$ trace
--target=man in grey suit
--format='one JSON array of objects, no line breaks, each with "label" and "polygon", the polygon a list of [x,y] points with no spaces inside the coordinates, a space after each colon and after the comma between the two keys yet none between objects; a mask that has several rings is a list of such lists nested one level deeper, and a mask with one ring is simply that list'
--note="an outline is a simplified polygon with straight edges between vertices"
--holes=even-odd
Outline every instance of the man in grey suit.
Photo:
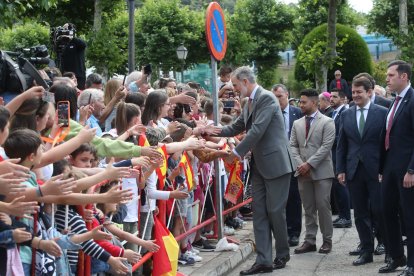
[{"label": "man in grey suit", "polygon": [[[270,92],[257,85],[254,74],[249,67],[240,67],[232,73],[231,80],[235,91],[240,92],[241,98],[249,97],[249,101],[244,107],[241,115],[232,125],[223,127],[211,127],[205,132],[224,137],[232,137],[246,130],[246,136],[234,150],[232,154],[233,158],[240,158],[250,151],[252,152],[251,167],[253,222],[257,255],[255,264],[249,269],[240,272],[241,275],[249,275],[266,272],[285,267],[286,263],[290,258],[285,213],[286,202],[288,198],[290,178],[293,170],[291,155],[287,137],[285,130],[282,112],[276,97]],[[276,242],[276,258],[272,261],[272,232]]]},{"label": "man in grey suit", "polygon": [[373,261],[374,243],[373,229],[372,226],[374,221],[378,231],[382,232],[384,227],[381,212],[380,197],[381,189],[378,176],[380,160],[381,133],[388,109],[372,103],[370,99],[371,93],[373,93],[369,79],[365,77],[361,77],[353,80],[352,87],[353,100],[355,105],[342,113],[340,121],[340,127],[337,150],[337,158],[336,162],[339,182],[343,185],[347,185],[351,194],[352,203],[354,210],[355,223],[360,240],[361,249],[359,258],[354,261],[353,265],[362,265]]},{"label": "man in grey suit", "polygon": [[299,105],[305,117],[295,121],[292,128],[290,143],[293,157],[296,164],[296,175],[298,176],[299,190],[305,212],[305,223],[306,233],[304,243],[299,247],[295,249],[295,254],[298,254],[316,251],[316,237],[318,226],[316,219],[319,215],[319,223],[323,238],[323,243],[318,252],[326,254],[332,250],[332,236],[333,232],[332,217],[330,202],[330,197],[332,182],[334,175],[331,153],[331,149],[335,139],[335,125],[333,119],[323,115],[318,110],[318,94],[316,90],[312,89],[306,89],[301,92]]}]

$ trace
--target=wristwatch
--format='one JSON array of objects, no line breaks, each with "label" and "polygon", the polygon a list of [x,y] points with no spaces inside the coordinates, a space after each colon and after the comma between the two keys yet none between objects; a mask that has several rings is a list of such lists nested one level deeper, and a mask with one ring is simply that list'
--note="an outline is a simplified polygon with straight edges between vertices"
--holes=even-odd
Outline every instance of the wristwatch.
[{"label": "wristwatch", "polygon": [[414,173],[414,169],[408,169],[407,172],[408,174],[413,175]]}]

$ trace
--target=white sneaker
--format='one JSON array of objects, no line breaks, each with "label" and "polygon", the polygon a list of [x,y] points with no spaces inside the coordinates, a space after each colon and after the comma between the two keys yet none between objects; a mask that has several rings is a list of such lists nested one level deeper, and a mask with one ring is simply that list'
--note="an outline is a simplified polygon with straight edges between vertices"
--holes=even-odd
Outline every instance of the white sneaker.
[{"label": "white sneaker", "polygon": [[197,255],[201,254],[200,253],[200,251],[195,248],[191,246],[191,250],[190,251]]},{"label": "white sneaker", "polygon": [[224,226],[224,234],[227,235],[234,235],[235,231],[234,228],[228,226]]},{"label": "white sneaker", "polygon": [[193,261],[200,262],[202,261],[202,257],[199,256],[188,250],[183,254],[185,257],[189,257],[193,259],[195,260]]}]

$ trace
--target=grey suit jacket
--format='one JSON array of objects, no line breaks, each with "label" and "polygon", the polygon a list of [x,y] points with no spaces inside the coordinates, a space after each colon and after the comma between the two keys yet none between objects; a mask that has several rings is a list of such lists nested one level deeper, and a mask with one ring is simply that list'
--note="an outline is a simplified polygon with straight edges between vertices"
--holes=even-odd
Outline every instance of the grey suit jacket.
[{"label": "grey suit jacket", "polygon": [[223,127],[221,134],[218,136],[227,137],[232,137],[246,130],[247,133],[245,137],[235,149],[240,156],[244,156],[248,151],[252,151],[253,158],[257,169],[263,178],[268,179],[273,179],[292,172],[293,170],[291,155],[288,140],[285,133],[283,117],[280,106],[274,94],[260,87],[256,91],[254,100],[252,102],[252,111],[250,115],[248,109],[247,103],[243,108],[242,113],[232,125]]},{"label": "grey suit jacket", "polygon": [[307,139],[305,138],[306,134],[306,127],[305,116],[295,121],[292,128],[290,143],[293,157],[297,167],[306,161],[311,167],[310,174],[311,180],[320,180],[334,177],[333,165],[332,162],[331,149],[335,139],[335,125],[333,119],[326,116],[318,112],[309,130],[308,137]]}]

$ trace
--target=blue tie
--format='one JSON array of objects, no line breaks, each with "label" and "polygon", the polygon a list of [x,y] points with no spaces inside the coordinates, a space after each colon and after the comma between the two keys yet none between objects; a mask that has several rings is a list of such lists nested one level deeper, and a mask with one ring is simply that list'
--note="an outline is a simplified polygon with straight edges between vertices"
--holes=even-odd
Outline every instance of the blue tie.
[{"label": "blue tie", "polygon": [[335,109],[332,114],[332,118],[336,118],[335,117],[337,113],[337,111]]}]

